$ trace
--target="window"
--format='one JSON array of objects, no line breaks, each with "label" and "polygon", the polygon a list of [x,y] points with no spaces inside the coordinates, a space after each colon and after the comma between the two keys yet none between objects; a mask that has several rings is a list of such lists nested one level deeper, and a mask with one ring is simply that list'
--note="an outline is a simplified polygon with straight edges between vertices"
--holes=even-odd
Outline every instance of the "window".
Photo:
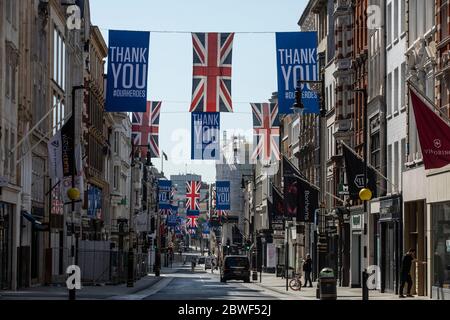
[{"label": "window", "polygon": [[6,97],[10,97],[11,95],[11,79],[11,65],[9,56],[7,53],[7,58],[6,56],[7,62],[5,70],[5,93]]},{"label": "window", "polygon": [[387,8],[387,12],[386,19],[387,19],[386,24],[386,31],[387,41],[387,45],[388,47],[391,43],[392,41],[392,19],[392,7],[391,3],[389,3]]},{"label": "window", "polygon": [[386,91],[386,98],[387,114],[388,116],[392,114],[392,73],[389,73],[387,78]]},{"label": "window", "polygon": [[115,190],[119,190],[119,186],[120,172],[120,167],[118,166],[114,166],[113,181],[113,186]]},{"label": "window", "polygon": [[402,172],[405,171],[406,167],[405,168],[406,158],[406,140],[404,137],[401,141],[401,166]]},{"label": "window", "polygon": [[[431,5],[424,5],[425,11],[425,32],[429,31],[433,26],[435,24],[434,19],[435,14],[434,11],[435,6],[434,3]],[[427,1],[423,1],[424,3]]]},{"label": "window", "polygon": [[17,5],[18,1],[16,0],[12,0],[12,25],[14,30],[17,30]]},{"label": "window", "polygon": [[400,12],[401,30],[402,35],[406,30],[406,5],[405,0],[401,0],[400,3],[401,7]]},{"label": "window", "polygon": [[[14,177],[15,175],[15,167],[16,169],[15,160],[15,152],[12,153],[12,154],[8,152],[10,164],[10,173],[11,177]],[[12,150],[13,146],[17,145],[16,144],[15,139],[15,133],[12,129],[10,132],[10,150],[8,151]]]},{"label": "window", "polygon": [[53,79],[58,86],[65,92],[65,66],[66,58],[65,60],[66,50],[64,40],[61,34],[55,24],[54,28],[53,41]]},{"label": "window", "polygon": [[398,18],[399,14],[398,7],[398,0],[394,0],[394,7],[393,24],[393,30],[394,34],[393,36],[394,40],[397,39],[398,39],[398,27],[399,23]]},{"label": "window", "polygon": [[[392,145],[388,145],[387,156],[387,177],[389,181],[392,181]],[[391,183],[388,183],[387,186],[387,193],[391,193],[392,191],[392,187]]]},{"label": "window", "polygon": [[[5,132],[4,145],[5,147],[4,152],[7,156],[9,153],[10,148],[9,143],[9,129],[7,128],[5,128]],[[9,174],[9,161],[4,161],[4,173],[7,177]]]},{"label": "window", "polygon": [[373,166],[377,169],[379,169],[381,164],[380,161],[380,137],[379,132],[377,132],[371,135],[370,145],[371,157],[370,163]]},{"label": "window", "polygon": [[6,18],[8,22],[11,22],[11,14],[12,2],[18,1],[16,0],[6,0]]},{"label": "window", "polygon": [[401,78],[400,87],[400,91],[401,107],[404,107],[405,105],[405,98],[406,92],[405,94],[406,82],[406,64],[404,61],[401,66]]},{"label": "window", "polygon": [[119,154],[120,154],[119,150],[120,142],[120,132],[116,132],[118,131],[114,132],[114,153]]},{"label": "window", "polygon": [[394,144],[394,183],[397,187],[399,184],[399,171],[400,167],[399,158],[399,144],[400,143],[396,142]]},{"label": "window", "polygon": [[53,102],[52,109],[53,107],[52,117],[52,129],[53,135],[62,128],[65,118],[65,105],[63,100],[61,96],[60,96],[55,92],[54,93],[53,98]]},{"label": "window", "polygon": [[398,105],[399,99],[398,100],[399,94],[399,88],[398,90],[399,84],[399,71],[397,67],[394,71],[394,103],[393,101],[394,107],[394,114],[396,111],[397,113],[399,109]]},{"label": "window", "polygon": [[449,15],[448,14],[449,6],[448,8],[448,3],[443,3],[440,9],[441,33],[441,39],[445,39],[449,34],[449,26],[450,22],[448,19]]}]

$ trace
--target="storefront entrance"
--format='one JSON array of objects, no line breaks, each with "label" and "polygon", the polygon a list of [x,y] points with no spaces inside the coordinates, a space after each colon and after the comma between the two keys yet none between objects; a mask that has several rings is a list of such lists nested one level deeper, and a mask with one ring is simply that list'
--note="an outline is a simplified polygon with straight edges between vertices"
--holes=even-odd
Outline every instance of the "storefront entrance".
[{"label": "storefront entrance", "polygon": [[426,230],[428,229],[425,210],[425,201],[416,201],[405,203],[404,229],[405,247],[404,251],[406,251],[410,248],[416,248],[416,258],[418,263],[412,265],[411,274],[413,281],[413,286],[412,293],[421,296],[427,296],[427,266],[426,264],[428,255],[427,250],[427,241]]},{"label": "storefront entrance", "polygon": [[380,201],[380,214],[379,223],[381,248],[380,257],[381,279],[381,292],[398,293],[399,285],[399,279],[402,254],[401,220],[401,199],[398,195],[398,197],[387,198]]},{"label": "storefront entrance", "polygon": [[11,246],[12,244],[12,226],[11,228],[12,220],[12,205],[6,203],[0,202],[0,290],[4,290],[11,289],[11,278],[12,256]]}]

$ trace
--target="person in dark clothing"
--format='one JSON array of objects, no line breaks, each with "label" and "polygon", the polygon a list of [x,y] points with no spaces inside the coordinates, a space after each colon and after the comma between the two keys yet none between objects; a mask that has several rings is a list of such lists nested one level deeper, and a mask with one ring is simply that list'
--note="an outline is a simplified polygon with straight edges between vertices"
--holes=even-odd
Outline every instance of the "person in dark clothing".
[{"label": "person in dark clothing", "polygon": [[306,259],[304,262],[303,266],[303,270],[305,273],[305,286],[306,288],[307,284],[309,280],[310,286],[308,287],[312,287],[311,273],[312,271],[312,260],[309,254],[307,254]]},{"label": "person in dark clothing", "polygon": [[401,298],[405,298],[404,294],[403,296],[404,287],[407,282],[408,285],[407,292],[407,297],[414,297],[411,294],[412,285],[411,270],[412,263],[416,261],[414,256],[416,251],[413,247],[404,255],[402,262],[401,269],[401,281],[399,297]]}]

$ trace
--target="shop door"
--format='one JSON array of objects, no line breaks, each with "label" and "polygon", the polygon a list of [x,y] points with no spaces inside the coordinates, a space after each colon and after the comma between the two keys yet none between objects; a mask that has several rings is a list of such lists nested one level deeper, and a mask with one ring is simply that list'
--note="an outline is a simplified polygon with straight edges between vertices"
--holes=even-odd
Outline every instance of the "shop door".
[{"label": "shop door", "polygon": [[395,255],[394,246],[395,248],[395,240],[394,225],[391,223],[383,223],[383,250],[382,255],[384,258],[383,268],[384,278],[384,292],[394,292],[395,290]]},{"label": "shop door", "polygon": [[10,206],[5,203],[0,203],[0,290],[10,289],[11,281],[10,274],[11,262],[10,264],[11,257],[11,253],[10,249],[11,241],[10,242],[11,234],[11,223]]}]

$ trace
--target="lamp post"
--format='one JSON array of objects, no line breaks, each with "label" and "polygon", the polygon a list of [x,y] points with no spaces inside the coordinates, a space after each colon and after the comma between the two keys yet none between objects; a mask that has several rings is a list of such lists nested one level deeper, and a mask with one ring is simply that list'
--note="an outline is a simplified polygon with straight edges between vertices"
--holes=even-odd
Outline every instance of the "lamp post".
[{"label": "lamp post", "polygon": [[[368,123],[367,108],[368,104],[367,99],[367,90],[364,88],[360,89],[354,89],[353,91],[356,93],[362,94],[364,106],[363,107],[363,125],[364,147],[363,151],[364,169],[364,188],[360,190],[359,197],[363,201],[364,209],[364,235],[366,235],[366,217],[368,214],[368,210],[367,201],[370,201],[372,197],[372,191],[368,188],[367,184],[368,158],[367,154],[368,136]],[[362,296],[362,300],[368,300],[367,273],[365,267],[362,271],[361,278]]]},{"label": "lamp post", "polygon": [[324,228],[321,227],[323,218],[326,214],[325,198],[326,192],[326,186],[325,182],[326,174],[326,147],[326,114],[327,112],[325,102],[325,87],[324,64],[324,56],[319,56],[321,68],[320,75],[321,73],[321,79],[317,81],[313,80],[298,80],[296,94],[296,101],[291,109],[296,110],[300,110],[300,114],[302,115],[304,111],[304,106],[301,101],[302,93],[301,85],[304,84],[320,85],[320,102],[319,125],[319,142],[320,154],[319,159],[320,167],[319,176],[320,198],[319,221],[317,251],[318,260],[317,267],[317,275],[319,274],[321,269],[324,268],[327,263],[326,259],[327,253],[327,244],[328,240]]},{"label": "lamp post", "polygon": [[[73,137],[72,135],[73,143],[73,163],[71,175],[71,189],[68,190],[68,196],[71,201],[71,238],[72,236],[71,245],[71,250],[72,264],[76,265],[78,261],[77,260],[76,246],[74,245],[75,229],[74,219],[75,213],[75,203],[79,200],[80,196],[80,192],[75,186],[75,177],[77,173],[75,168],[76,160],[75,156],[76,154],[75,150],[76,146],[76,135],[75,131],[76,125],[76,112],[77,108],[75,106],[76,99],[75,95],[78,90],[84,90],[83,84],[78,86],[72,86],[72,115],[69,121],[73,121]],[[76,300],[76,289],[70,289],[69,292],[69,300]],[[80,221],[81,224],[81,218]]]}]

